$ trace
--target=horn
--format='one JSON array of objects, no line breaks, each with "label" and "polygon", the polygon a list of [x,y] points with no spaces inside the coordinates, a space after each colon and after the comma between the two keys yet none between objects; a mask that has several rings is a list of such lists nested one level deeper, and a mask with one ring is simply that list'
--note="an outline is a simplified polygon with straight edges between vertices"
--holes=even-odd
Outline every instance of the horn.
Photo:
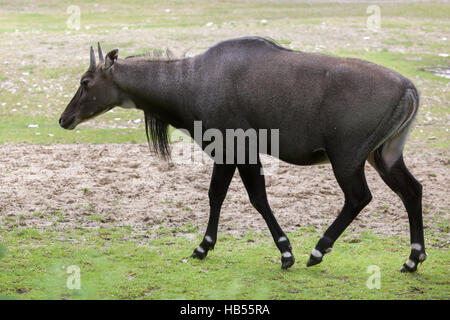
[{"label": "horn", "polygon": [[96,64],[95,53],[93,48],[91,45],[90,50],[90,65],[88,71],[94,72],[96,69]]},{"label": "horn", "polygon": [[99,41],[98,44],[98,49],[99,61],[100,63],[105,61],[104,60],[104,59],[101,47]]}]

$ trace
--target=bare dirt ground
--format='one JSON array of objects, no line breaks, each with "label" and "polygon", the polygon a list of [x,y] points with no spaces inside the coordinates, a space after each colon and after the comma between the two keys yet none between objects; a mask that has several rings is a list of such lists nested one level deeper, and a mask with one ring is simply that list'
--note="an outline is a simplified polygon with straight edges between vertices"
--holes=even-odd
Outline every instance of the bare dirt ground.
[{"label": "bare dirt ground", "polygon": [[[0,145],[0,228],[12,230],[19,226],[62,232],[78,228],[87,229],[106,227],[131,226],[133,236],[142,239],[155,237],[163,227],[171,234],[192,237],[205,230],[208,216],[208,189],[212,163],[209,159],[202,166],[199,162],[187,164],[168,164],[150,153],[146,144],[123,144],[93,145],[78,144],[42,146],[38,145],[6,145]],[[281,226],[287,231],[294,231],[310,225],[320,232],[332,222],[343,204],[343,195],[335,180],[329,164],[307,167],[294,166],[280,162],[278,174],[266,177],[267,189],[270,203]],[[410,170],[424,186],[423,208],[426,233],[433,233],[439,246],[448,246],[450,240],[448,229],[450,215],[448,155],[444,152],[423,150],[418,144],[405,154],[405,160]],[[366,170],[368,183],[373,195],[373,201],[362,212],[348,229],[350,237],[358,237],[361,231],[371,231],[378,234],[393,235],[409,235],[407,215],[400,200],[383,182],[374,169],[367,165]],[[237,171],[223,206],[219,230],[239,236],[249,232],[267,232],[267,228],[262,218],[250,204]],[[199,227],[197,232],[192,232],[192,227]],[[276,161],[269,157],[263,162]]]}]

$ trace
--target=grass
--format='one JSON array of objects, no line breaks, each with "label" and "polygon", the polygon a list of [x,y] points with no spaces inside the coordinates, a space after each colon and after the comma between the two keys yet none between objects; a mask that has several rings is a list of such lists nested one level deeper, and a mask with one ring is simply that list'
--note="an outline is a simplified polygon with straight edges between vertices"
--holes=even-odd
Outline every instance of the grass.
[{"label": "grass", "polygon": [[[0,143],[16,143],[39,144],[66,143],[141,143],[146,141],[145,130],[130,128],[123,129],[115,128],[109,128],[81,127],[71,131],[64,130],[59,126],[57,118],[50,118],[41,116],[37,116],[32,118],[21,116],[16,117],[7,117],[0,120]],[[30,125],[38,125],[38,127],[27,127]]]},{"label": "grass", "polygon": [[[309,253],[320,235],[306,228],[290,235],[297,262],[289,271],[281,271],[278,251],[269,237],[250,233],[239,239],[231,236],[221,236],[214,251],[203,261],[187,258],[200,238],[192,241],[182,237],[161,236],[148,242],[129,240],[130,229],[102,229],[92,231],[70,231],[62,240],[58,234],[30,229],[19,229],[14,232],[4,233],[0,264],[0,296],[17,299],[335,299],[450,299],[450,291],[448,251],[444,249],[428,249],[429,258],[415,274],[404,274],[397,271],[410,253],[407,239],[397,237],[389,238],[366,234],[355,243],[353,238],[344,236],[335,246],[335,250],[326,257],[321,265],[311,268],[304,267]],[[81,286],[80,290],[68,289],[66,283],[72,274],[67,272],[69,266],[79,267]],[[374,265],[380,268],[380,289],[369,289],[366,284],[372,273],[367,268]]]}]

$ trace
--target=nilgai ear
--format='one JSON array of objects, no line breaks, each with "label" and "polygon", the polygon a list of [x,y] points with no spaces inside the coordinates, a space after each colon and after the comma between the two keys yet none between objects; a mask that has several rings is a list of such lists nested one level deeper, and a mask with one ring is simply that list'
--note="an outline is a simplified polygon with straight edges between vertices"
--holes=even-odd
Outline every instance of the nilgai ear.
[{"label": "nilgai ear", "polygon": [[103,70],[107,70],[110,69],[118,58],[118,49],[114,49],[107,54],[105,58],[105,62],[103,66]]}]

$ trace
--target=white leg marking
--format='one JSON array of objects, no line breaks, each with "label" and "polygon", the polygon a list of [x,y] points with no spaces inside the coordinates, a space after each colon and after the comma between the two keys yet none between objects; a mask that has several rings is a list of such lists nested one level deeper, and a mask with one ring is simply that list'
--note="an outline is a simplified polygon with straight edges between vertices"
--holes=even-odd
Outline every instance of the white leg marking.
[{"label": "white leg marking", "polygon": [[326,249],[325,252],[326,253],[328,253],[332,251],[333,249],[334,248],[330,247]]},{"label": "white leg marking", "polygon": [[420,251],[422,250],[422,246],[418,243],[412,243],[411,246],[411,248],[415,250]]},{"label": "white leg marking", "polygon": [[282,253],[282,257],[287,258],[292,257],[292,254],[289,252],[287,251]]},{"label": "white leg marking", "polygon": [[321,258],[323,255],[321,252],[316,249],[315,249],[311,252],[311,256],[312,255],[318,258]]},{"label": "white leg marking", "polygon": [[410,259],[407,259],[409,260],[405,263],[408,267],[413,268],[415,267],[415,262]]},{"label": "white leg marking", "polygon": [[287,237],[283,236],[279,238],[278,241],[279,242],[287,241]]},{"label": "white leg marking", "polygon": [[200,252],[200,253],[204,253],[206,251],[200,246],[198,246],[196,250]]},{"label": "white leg marking", "polygon": [[206,235],[205,238],[206,241],[210,243],[212,243],[212,238],[210,236]]}]

